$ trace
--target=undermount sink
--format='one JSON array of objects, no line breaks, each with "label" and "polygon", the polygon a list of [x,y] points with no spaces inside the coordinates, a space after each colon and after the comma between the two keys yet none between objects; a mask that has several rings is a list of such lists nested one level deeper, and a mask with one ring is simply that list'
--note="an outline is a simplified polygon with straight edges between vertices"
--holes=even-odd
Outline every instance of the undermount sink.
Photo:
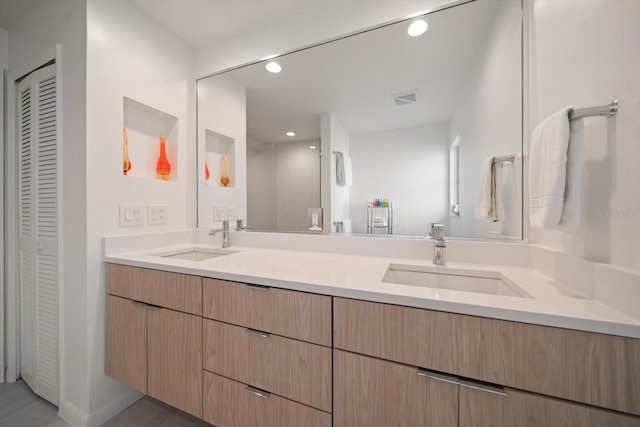
[{"label": "undermount sink", "polygon": [[395,264],[390,264],[382,279],[382,282],[459,291],[525,298],[533,298],[531,295],[499,273],[490,271],[445,269],[431,267]]},{"label": "undermount sink", "polygon": [[237,252],[224,249],[189,248],[191,249],[174,250],[176,251],[159,253],[153,255],[158,257],[196,261],[201,261],[213,258],[225,256]]}]

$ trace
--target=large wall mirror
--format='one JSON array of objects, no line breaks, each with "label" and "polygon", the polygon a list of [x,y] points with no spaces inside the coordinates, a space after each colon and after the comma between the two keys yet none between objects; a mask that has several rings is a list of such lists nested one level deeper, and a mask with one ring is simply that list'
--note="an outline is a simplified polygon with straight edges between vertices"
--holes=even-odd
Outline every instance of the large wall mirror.
[{"label": "large wall mirror", "polygon": [[[212,228],[221,207],[227,206],[232,216],[246,220],[246,224],[256,231],[426,236],[431,222],[444,223],[447,237],[522,239],[522,121],[523,111],[521,3],[517,1],[477,0],[422,15],[428,26],[425,33],[412,37],[407,30],[416,18],[395,23],[198,80],[197,88],[198,114],[198,226]],[[477,217],[476,212],[484,171],[491,156],[496,156],[494,186],[502,212],[499,222]]]}]

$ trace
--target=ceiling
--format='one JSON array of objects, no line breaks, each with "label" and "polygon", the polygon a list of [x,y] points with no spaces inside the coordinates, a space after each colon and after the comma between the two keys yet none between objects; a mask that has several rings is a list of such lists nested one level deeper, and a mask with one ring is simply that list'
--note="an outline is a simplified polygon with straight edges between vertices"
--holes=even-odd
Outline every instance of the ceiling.
[{"label": "ceiling", "polygon": [[[479,58],[482,43],[491,29],[499,2],[478,2],[431,14],[428,32],[414,39],[406,34],[407,23],[403,22],[278,58],[283,70],[278,74],[267,73],[263,62],[226,73],[247,88],[247,135],[262,142],[305,141],[320,138],[320,114],[330,111],[351,135],[432,124],[449,120],[454,111],[458,96]],[[417,89],[417,102],[396,107],[391,94]],[[283,136],[288,129],[297,132],[294,138]],[[206,79],[198,84],[206,84]]]}]

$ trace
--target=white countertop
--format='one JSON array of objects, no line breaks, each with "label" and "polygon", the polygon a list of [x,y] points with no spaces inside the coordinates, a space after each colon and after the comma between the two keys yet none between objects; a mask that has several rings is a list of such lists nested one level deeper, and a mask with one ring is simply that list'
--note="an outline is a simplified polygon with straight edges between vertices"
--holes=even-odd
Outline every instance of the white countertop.
[{"label": "white countertop", "polygon": [[[330,295],[500,319],[637,338],[640,338],[640,325],[639,321],[529,268],[502,266],[449,263],[445,266],[435,266],[428,261],[398,258],[248,247],[232,247],[232,254],[200,261],[193,261],[162,257],[157,255],[189,248],[216,249],[210,245],[184,244],[130,252],[105,255],[104,261],[108,262],[227,280]],[[467,270],[495,271],[516,284],[534,298],[523,298],[387,283],[381,281],[390,263],[418,266],[436,271]]]}]

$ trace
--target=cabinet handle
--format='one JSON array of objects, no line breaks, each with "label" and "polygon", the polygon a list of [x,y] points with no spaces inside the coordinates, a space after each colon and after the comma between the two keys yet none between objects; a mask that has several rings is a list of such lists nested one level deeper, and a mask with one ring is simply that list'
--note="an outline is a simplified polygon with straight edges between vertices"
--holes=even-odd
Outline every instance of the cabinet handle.
[{"label": "cabinet handle", "polygon": [[158,311],[162,309],[162,307],[156,305],[146,304],[147,308],[156,311]]},{"label": "cabinet handle", "polygon": [[461,386],[476,390],[495,394],[503,396],[506,396],[507,394],[503,387],[491,384],[484,383],[471,381],[467,380],[460,381],[460,386]]},{"label": "cabinet handle", "polygon": [[254,387],[247,385],[246,388],[247,391],[254,394],[258,396],[266,399],[270,397],[271,393]]},{"label": "cabinet handle", "polygon": [[254,329],[250,328],[246,328],[246,332],[250,333],[250,334],[258,336],[264,338],[268,338],[271,334],[269,333]]},{"label": "cabinet handle", "polygon": [[137,306],[142,307],[146,307],[146,304],[138,301],[131,301],[131,303]]},{"label": "cabinet handle", "polygon": [[457,377],[447,375],[435,372],[422,368],[418,368],[417,372],[419,376],[423,376],[432,379],[444,382],[458,385],[459,382]]},{"label": "cabinet handle", "polygon": [[269,286],[253,284],[245,284],[248,288],[256,290],[261,290],[266,291],[270,289],[270,287]]}]

